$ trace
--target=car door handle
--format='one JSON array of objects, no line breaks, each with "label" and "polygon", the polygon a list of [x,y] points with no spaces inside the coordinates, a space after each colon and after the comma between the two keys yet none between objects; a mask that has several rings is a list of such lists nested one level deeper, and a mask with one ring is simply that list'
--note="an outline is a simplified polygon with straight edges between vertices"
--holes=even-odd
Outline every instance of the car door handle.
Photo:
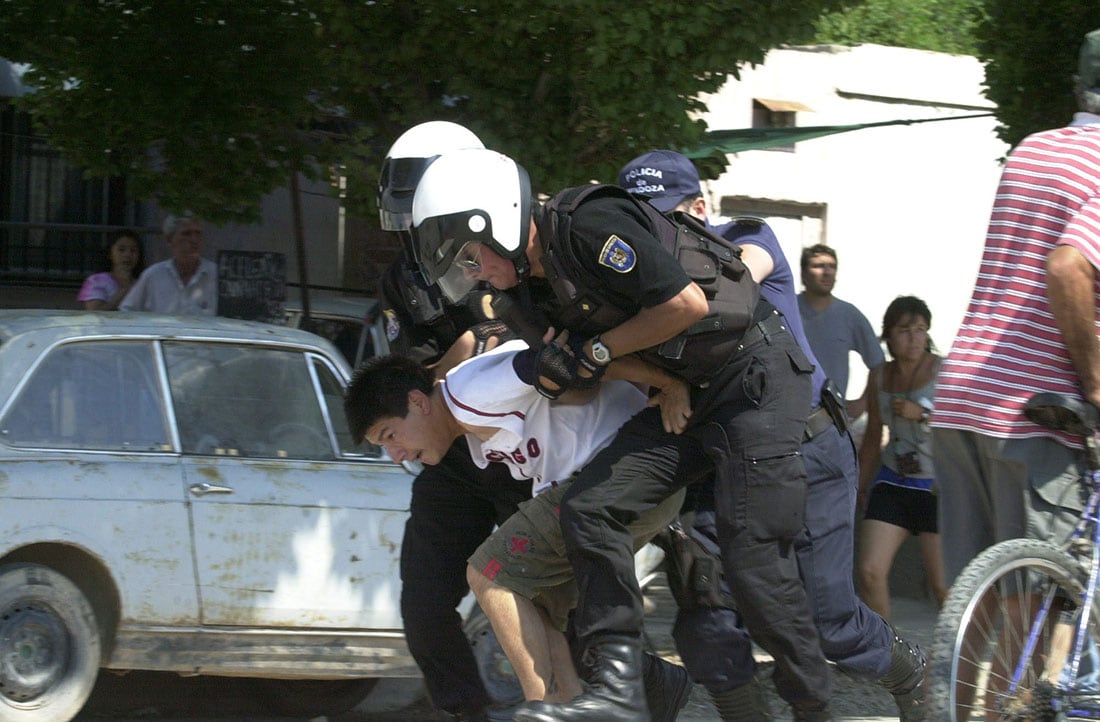
[{"label": "car door handle", "polygon": [[206,494],[219,493],[228,494],[234,491],[232,487],[212,484],[207,482],[201,482],[190,485],[189,490],[193,495],[201,496]]}]

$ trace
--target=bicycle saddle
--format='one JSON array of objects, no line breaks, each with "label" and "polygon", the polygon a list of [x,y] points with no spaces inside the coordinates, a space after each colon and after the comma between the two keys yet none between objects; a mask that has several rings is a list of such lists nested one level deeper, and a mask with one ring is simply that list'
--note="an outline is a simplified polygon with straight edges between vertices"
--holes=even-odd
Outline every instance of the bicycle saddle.
[{"label": "bicycle saddle", "polygon": [[1082,400],[1051,392],[1043,392],[1032,395],[1025,405],[1024,412],[1027,418],[1033,422],[1050,429],[1063,431],[1080,436],[1090,436],[1094,434],[1100,421],[1100,410],[1091,404]]}]

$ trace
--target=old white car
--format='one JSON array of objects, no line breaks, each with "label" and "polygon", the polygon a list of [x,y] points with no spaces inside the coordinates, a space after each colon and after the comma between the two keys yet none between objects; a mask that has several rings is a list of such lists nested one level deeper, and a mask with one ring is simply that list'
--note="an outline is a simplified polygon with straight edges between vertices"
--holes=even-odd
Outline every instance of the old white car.
[{"label": "old white car", "polygon": [[305,328],[331,341],[354,368],[364,359],[376,353],[386,353],[388,345],[378,311],[378,300],[366,296],[337,294],[322,290],[311,290],[309,296],[310,316],[307,324],[300,291],[296,288],[288,288],[284,308],[286,325],[295,328]]},{"label": "old white car", "polygon": [[345,428],[341,396],[350,371],[345,358],[325,339],[292,328],[220,318],[21,310],[0,312],[0,721],[65,722],[77,714],[92,688],[99,668],[304,680],[271,686],[271,698],[293,700],[309,715],[311,703],[356,703],[377,677],[420,675],[404,643],[399,606],[398,555],[410,499],[411,475],[377,448],[352,445]]}]

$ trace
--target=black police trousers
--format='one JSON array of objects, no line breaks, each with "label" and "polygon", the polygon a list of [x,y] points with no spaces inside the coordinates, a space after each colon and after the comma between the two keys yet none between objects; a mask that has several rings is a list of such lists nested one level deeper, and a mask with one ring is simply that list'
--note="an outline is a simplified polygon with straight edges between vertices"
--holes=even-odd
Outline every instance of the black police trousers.
[{"label": "black police trousers", "polygon": [[[857,461],[851,436],[833,426],[801,445],[808,482],[805,526],[795,543],[800,573],[826,658],[836,663],[839,669],[857,678],[879,679],[890,667],[893,633],[888,623],[864,604],[856,594],[853,581],[855,497],[858,484]],[[694,681],[717,693],[748,683],[755,672],[751,639],[736,610],[711,607],[698,607],[678,611],[672,633],[682,660]],[[705,482],[692,491],[694,511],[690,533],[711,552],[719,555],[712,486]]]},{"label": "black police trousers", "polygon": [[779,693],[789,703],[828,702],[832,681],[799,572],[794,543],[804,524],[807,483],[800,449],[810,404],[812,367],[790,333],[767,333],[731,357],[697,405],[688,431],[679,436],[663,432],[658,409],[646,409],[627,423],[611,443],[578,474],[560,509],[568,557],[576,570],[581,602],[575,612],[575,628],[581,644],[590,649],[606,635],[640,636],[643,611],[626,523],[685,485],[714,474],[717,525],[724,571],[751,638],[775,658],[774,682]]},{"label": "black police trousers", "polygon": [[438,465],[425,467],[413,482],[410,517],[407,521],[400,553],[401,611],[409,650],[423,674],[433,705],[450,713],[474,712],[484,708],[491,702],[480,676],[456,606],[469,591],[466,579],[467,558],[488,537],[495,525],[510,517],[520,502],[531,497],[531,480],[514,480],[503,464],[492,464],[481,470],[471,460],[465,439],[458,439]]}]

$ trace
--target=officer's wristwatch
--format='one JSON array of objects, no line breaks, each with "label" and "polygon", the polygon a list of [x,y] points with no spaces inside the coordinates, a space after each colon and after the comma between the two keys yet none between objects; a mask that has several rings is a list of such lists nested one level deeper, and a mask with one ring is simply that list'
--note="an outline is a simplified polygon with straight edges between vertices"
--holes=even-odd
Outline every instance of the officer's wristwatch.
[{"label": "officer's wristwatch", "polygon": [[591,340],[591,355],[592,361],[601,366],[606,366],[611,362],[612,358],[610,349],[603,343],[598,335]]}]

